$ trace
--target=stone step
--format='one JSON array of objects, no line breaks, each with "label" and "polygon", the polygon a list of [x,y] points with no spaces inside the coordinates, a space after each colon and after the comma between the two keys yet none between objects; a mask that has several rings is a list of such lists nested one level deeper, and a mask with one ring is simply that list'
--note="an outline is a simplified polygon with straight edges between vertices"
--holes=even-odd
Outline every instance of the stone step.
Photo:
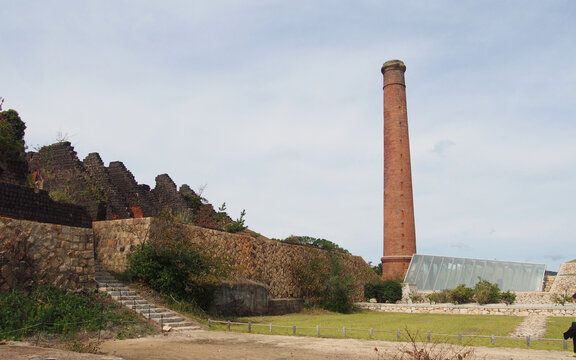
[{"label": "stone step", "polygon": [[119,291],[124,292],[131,291],[133,291],[126,287],[107,287],[104,286],[97,288],[101,291],[110,292],[115,291]]},{"label": "stone step", "polygon": [[148,304],[148,302],[146,300],[142,299],[138,299],[134,300],[117,300],[121,303],[126,306],[131,305],[144,304]]},{"label": "stone step", "polygon": [[180,315],[164,308],[157,307],[146,300],[137,295],[136,291],[129,289],[104,270],[97,266],[95,279],[98,286],[99,291],[108,293],[113,299],[128,308],[138,313],[145,318],[152,320],[161,325],[180,330],[196,330],[200,328]]},{"label": "stone step", "polygon": [[160,318],[154,318],[150,319],[153,320],[158,323],[162,325],[166,325],[173,326],[173,327],[178,326],[175,324],[181,324],[185,322],[185,319],[181,317],[173,317],[169,318],[162,318],[162,322]]},{"label": "stone step", "polygon": [[116,296],[135,296],[136,294],[136,292],[131,290],[127,291],[109,291],[108,294],[113,297]]},{"label": "stone step", "polygon": [[162,309],[156,307],[154,304],[147,303],[149,304],[138,304],[134,305],[126,304],[125,306],[136,311],[137,312],[158,312]]},{"label": "stone step", "polygon": [[[170,319],[174,318],[178,315],[172,312],[169,312],[165,310],[164,312],[152,312],[150,313],[150,317],[148,317],[148,313],[143,313],[142,315],[147,318],[149,318],[154,320],[165,319],[163,320],[165,323],[166,319]],[[179,319],[184,319],[182,318],[181,318]]]},{"label": "stone step", "polygon": [[199,326],[193,325],[191,322],[190,325],[178,326],[173,327],[173,329],[171,330],[178,331],[182,331],[195,330],[199,330],[202,328]]},{"label": "stone step", "polygon": [[105,282],[97,280],[96,281],[98,287],[125,287],[124,284],[121,283],[116,281]]},{"label": "stone step", "polygon": [[163,322],[162,325],[165,326],[169,326],[173,328],[179,328],[193,326],[193,323],[184,321],[180,321],[182,322]]},{"label": "stone step", "polygon": [[125,305],[132,304],[137,304],[139,300],[143,300],[140,296],[136,295],[131,295],[133,296],[111,296],[114,300],[123,302]]}]

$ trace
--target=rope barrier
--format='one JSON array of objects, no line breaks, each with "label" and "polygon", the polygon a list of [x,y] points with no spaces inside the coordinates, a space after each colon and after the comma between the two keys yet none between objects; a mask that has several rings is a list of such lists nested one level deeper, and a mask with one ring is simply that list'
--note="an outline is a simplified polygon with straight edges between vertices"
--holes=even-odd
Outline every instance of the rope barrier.
[{"label": "rope barrier", "polygon": [[[318,325],[314,327],[298,327],[295,325],[274,325],[271,323],[261,324],[249,322],[237,322],[208,319],[208,323],[209,327],[214,324],[223,324],[227,326],[227,330],[230,330],[230,325],[248,326],[249,332],[251,332],[253,328],[258,326],[269,328],[269,332],[273,334],[273,328],[292,328],[292,334],[296,335],[297,330],[316,330],[316,336],[320,336],[321,330],[340,330],[343,337],[347,337],[350,331],[365,332],[369,334],[368,338],[372,339],[375,333],[397,333],[397,340],[401,340],[402,338],[400,330],[388,330],[366,329],[361,329],[341,327],[337,328],[333,327],[321,327]],[[481,338],[490,339],[492,345],[496,345],[496,339],[526,340],[526,347],[531,347],[535,341],[545,341],[562,342],[563,349],[567,350],[567,341],[563,339],[531,338],[529,335],[525,337],[499,336],[493,334],[489,335],[457,334],[443,334],[428,332],[425,332],[426,340],[430,342],[432,337],[442,337],[446,338],[451,337],[457,337],[460,343],[464,337],[473,338]]]}]

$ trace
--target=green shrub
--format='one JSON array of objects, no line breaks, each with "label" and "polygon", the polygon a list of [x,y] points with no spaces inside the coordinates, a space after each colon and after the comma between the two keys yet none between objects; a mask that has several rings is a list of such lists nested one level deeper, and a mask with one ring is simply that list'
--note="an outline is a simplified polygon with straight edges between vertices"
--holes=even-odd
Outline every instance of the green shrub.
[{"label": "green shrub", "polygon": [[353,309],[353,303],[351,299],[353,288],[353,281],[351,277],[345,273],[344,268],[337,254],[332,251],[328,251],[327,256],[319,255],[313,257],[306,261],[294,262],[291,266],[291,270],[294,281],[300,288],[303,297],[307,306],[319,306],[327,310],[343,313],[350,313]]},{"label": "green shrub", "polygon": [[10,110],[0,112],[0,162],[10,161],[25,162],[24,156],[25,146],[24,135],[26,127],[25,123],[20,118],[18,114],[15,110],[10,109]]},{"label": "green shrub", "polygon": [[128,273],[134,278],[142,281],[158,292],[176,299],[192,302],[204,310],[208,309],[212,302],[214,292],[219,283],[219,279],[226,269],[218,259],[202,255],[198,250],[198,245],[192,243],[182,228],[178,226],[168,214],[162,214],[160,218],[154,220],[154,233],[148,241],[136,247],[129,258]]},{"label": "green shrub", "polygon": [[364,290],[364,294],[367,299],[375,298],[379,303],[395,303],[402,299],[402,285],[398,281],[390,280],[374,280],[376,281],[371,281],[365,284]]},{"label": "green shrub", "polygon": [[434,292],[428,295],[428,299],[433,303],[446,303],[451,302],[451,291],[447,289],[445,289],[438,292]]},{"label": "green shrub", "polygon": [[112,311],[117,308],[115,303],[106,295],[90,290],[83,291],[76,294],[51,286],[42,286],[28,294],[21,291],[0,292],[0,338],[12,337],[18,339],[39,331],[66,335],[82,329],[97,331],[101,323],[113,325],[120,324],[122,320],[121,316]]},{"label": "green shrub", "polygon": [[516,298],[516,294],[513,293],[509,291],[507,291],[499,293],[500,301],[508,305],[512,304],[515,302]]},{"label": "green shrub", "polygon": [[474,300],[480,304],[480,305],[498,303],[500,300],[500,290],[497,284],[494,284],[484,279],[479,278],[479,280],[476,284],[474,288]]},{"label": "green shrub", "polygon": [[460,304],[469,303],[473,301],[474,290],[465,286],[464,284],[459,284],[457,287],[449,292],[449,301],[455,304]]},{"label": "green shrub", "polygon": [[332,250],[346,254],[350,254],[350,252],[331,241],[324,239],[320,238],[316,238],[308,236],[298,236],[292,235],[281,241],[282,242],[293,244],[307,245],[310,246],[325,250],[332,251]]},{"label": "green shrub", "polygon": [[246,229],[244,216],[246,215],[246,211],[242,210],[240,218],[239,218],[235,221],[224,226],[224,230],[231,233],[236,233]]}]

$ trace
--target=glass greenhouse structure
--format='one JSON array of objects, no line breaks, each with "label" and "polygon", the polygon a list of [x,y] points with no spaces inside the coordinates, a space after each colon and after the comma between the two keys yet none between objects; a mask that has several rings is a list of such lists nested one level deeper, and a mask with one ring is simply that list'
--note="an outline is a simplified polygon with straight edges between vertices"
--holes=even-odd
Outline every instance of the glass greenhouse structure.
[{"label": "glass greenhouse structure", "polygon": [[417,285],[418,290],[432,290],[455,289],[460,283],[473,288],[480,278],[498,285],[501,290],[522,291],[542,291],[545,271],[545,265],[541,264],[517,262],[437,256],[414,254],[405,278],[405,282]]}]

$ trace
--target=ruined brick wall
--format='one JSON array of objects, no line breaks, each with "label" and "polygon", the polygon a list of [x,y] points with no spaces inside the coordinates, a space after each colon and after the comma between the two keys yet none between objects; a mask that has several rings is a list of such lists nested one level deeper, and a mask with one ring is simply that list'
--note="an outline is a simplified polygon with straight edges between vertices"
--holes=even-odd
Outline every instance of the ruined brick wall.
[{"label": "ruined brick wall", "polygon": [[83,207],[71,204],[56,202],[51,199],[46,191],[39,190],[5,183],[0,183],[0,216],[10,217],[16,219],[23,219],[41,222],[87,228],[91,227],[91,218]]},{"label": "ruined brick wall", "polygon": [[26,161],[16,160],[6,160],[2,161],[0,158],[0,182],[13,184],[16,185],[25,185],[26,183],[28,171],[28,166]]},{"label": "ruined brick wall", "polygon": [[[261,237],[255,238],[249,235],[232,234],[190,225],[176,225],[184,232],[207,253],[217,254],[219,257],[227,259],[234,268],[232,279],[247,279],[263,283],[270,287],[270,298],[301,298],[301,292],[291,273],[291,267],[293,263],[306,261],[318,256],[328,256],[326,251],[310,247],[283,243]],[[94,224],[96,243],[97,260],[104,268],[119,272],[125,270],[127,263],[126,258],[131,253],[132,247],[150,236],[155,236],[154,222],[147,219],[122,220],[114,221],[98,222]],[[355,300],[361,300],[363,296],[363,284],[369,279],[377,277],[361,257],[339,254],[347,273],[356,280]]]},{"label": "ruined brick wall", "polygon": [[156,206],[154,206],[155,201],[150,193],[150,188],[146,185],[139,185],[136,181],[132,173],[127,169],[123,163],[119,161],[116,161],[109,164],[108,170],[111,182],[115,186],[126,202],[133,212],[140,211],[144,217],[156,216],[158,214],[158,210]]},{"label": "ruined brick wall", "polygon": [[138,184],[133,175],[122,162],[117,161],[111,162],[107,168],[98,153],[90,153],[83,161],[79,160],[76,152],[68,141],[42,147],[38,152],[28,152],[28,165],[30,182],[35,188],[47,191],[52,198],[85,207],[92,221],[151,217],[158,216],[163,208],[167,208],[175,212],[180,209],[187,209],[194,214],[197,225],[215,228],[219,226],[215,221],[215,212],[211,204],[201,203],[197,204],[189,199],[200,198],[185,184],[178,190],[176,185],[166,173],[156,177],[154,190],[145,184]]},{"label": "ruined brick wall", "polygon": [[104,165],[103,161],[98,153],[90,153],[83,161],[84,167],[99,190],[102,199],[105,203],[106,209],[106,219],[120,219],[132,217],[132,214],[127,204],[122,196],[112,182],[108,170]]},{"label": "ruined brick wall", "polygon": [[176,184],[173,181],[167,174],[160,174],[155,179],[156,185],[152,192],[154,195],[158,205],[159,209],[165,208],[176,209],[186,208],[187,204],[182,195],[178,192]]},{"label": "ruined brick wall", "polygon": [[8,291],[12,289],[30,289],[42,284],[52,284],[56,286],[74,289],[94,286],[94,263],[92,229],[73,227],[0,217],[0,291]]},{"label": "ruined brick wall", "polygon": [[105,205],[102,201],[99,190],[85,169],[82,163],[78,158],[74,149],[69,142],[61,142],[48,146],[44,146],[36,153],[30,153],[28,166],[33,178],[35,187],[39,189],[48,191],[52,198],[61,201],[83,206],[93,220],[106,219],[106,212]]}]

